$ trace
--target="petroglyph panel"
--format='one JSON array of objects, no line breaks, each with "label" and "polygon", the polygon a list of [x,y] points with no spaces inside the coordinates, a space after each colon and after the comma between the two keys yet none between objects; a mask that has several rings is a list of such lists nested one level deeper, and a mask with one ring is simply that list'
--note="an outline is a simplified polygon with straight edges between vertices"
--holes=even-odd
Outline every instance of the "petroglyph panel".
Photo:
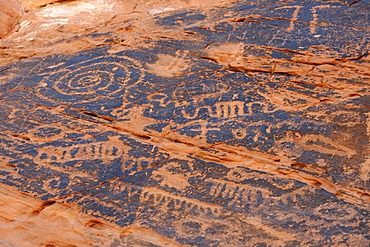
[{"label": "petroglyph panel", "polygon": [[[78,205],[83,213],[114,223],[126,232],[111,245],[172,246],[233,246],[370,245],[369,212],[370,199],[369,156],[370,58],[368,53],[369,17],[366,1],[351,4],[344,1],[297,1],[269,3],[258,1],[240,1],[233,3],[226,1],[221,8],[196,8],[159,12],[141,19],[117,17],[107,24],[104,30],[77,35],[74,39],[79,40],[84,36],[105,41],[67,54],[34,55],[15,62],[1,64],[0,73],[0,182],[46,201]],[[51,48],[61,44],[50,43]],[[154,237],[143,238],[140,234]]]}]

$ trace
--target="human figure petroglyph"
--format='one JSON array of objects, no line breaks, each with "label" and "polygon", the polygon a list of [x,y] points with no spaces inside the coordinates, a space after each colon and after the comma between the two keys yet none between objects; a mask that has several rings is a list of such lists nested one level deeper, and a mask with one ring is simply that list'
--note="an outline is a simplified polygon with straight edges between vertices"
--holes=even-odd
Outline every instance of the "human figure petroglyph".
[{"label": "human figure petroglyph", "polygon": [[302,7],[303,6],[283,6],[285,7],[276,8],[279,9],[289,9],[293,8],[294,10],[293,15],[292,13],[292,18],[291,18],[289,26],[286,30],[288,32],[292,32],[295,28],[294,24],[296,23],[294,22],[298,20],[298,16],[300,11]]},{"label": "human figure petroglyph", "polygon": [[[311,8],[310,7],[310,12],[312,16],[312,18],[310,22],[309,21],[310,29],[310,33],[312,34],[316,33],[317,29],[319,16],[317,12],[317,10],[332,8],[334,8],[338,6],[326,5],[318,5]],[[302,10],[303,6],[296,5],[294,6],[285,6],[277,8],[275,9],[294,9],[292,16],[290,20],[289,27],[285,31],[290,32],[294,31],[295,27],[295,22],[299,21],[298,17],[301,10]]]},{"label": "human figure petroglyph", "polygon": [[233,118],[244,115],[244,102],[240,101],[233,101],[231,102],[218,102],[215,104],[216,110],[214,113],[212,111],[211,115],[212,117],[227,118]]},{"label": "human figure petroglyph", "polygon": [[310,23],[310,33],[312,34],[316,33],[317,29],[317,25],[319,25],[318,20],[318,16],[319,18],[317,11],[318,10],[330,8],[334,8],[336,6],[326,5],[318,5],[320,6],[315,6],[310,9],[310,10],[312,14],[312,19]]}]

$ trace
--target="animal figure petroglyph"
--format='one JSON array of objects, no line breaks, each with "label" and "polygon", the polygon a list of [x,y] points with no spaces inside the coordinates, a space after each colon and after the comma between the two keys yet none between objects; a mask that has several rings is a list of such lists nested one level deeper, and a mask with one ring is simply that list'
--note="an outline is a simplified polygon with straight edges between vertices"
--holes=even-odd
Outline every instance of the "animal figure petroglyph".
[{"label": "animal figure petroglyph", "polygon": [[109,161],[114,159],[120,156],[124,153],[125,147],[119,140],[119,136],[115,136],[113,137],[109,137],[109,141],[81,144],[76,144],[69,146],[48,146],[37,149],[39,154],[35,159],[36,163],[53,162],[65,162],[75,160],[96,159],[100,159],[105,161]]},{"label": "animal figure petroglyph", "polygon": [[192,114],[187,113],[184,109],[182,112],[184,117],[188,119],[195,119],[199,117],[200,115],[200,111],[203,109],[208,113],[210,117],[225,118],[227,119],[239,117],[244,115],[245,114],[244,109],[244,102],[242,101],[232,101],[230,102],[218,102],[213,106],[203,106],[196,108],[194,113]]}]

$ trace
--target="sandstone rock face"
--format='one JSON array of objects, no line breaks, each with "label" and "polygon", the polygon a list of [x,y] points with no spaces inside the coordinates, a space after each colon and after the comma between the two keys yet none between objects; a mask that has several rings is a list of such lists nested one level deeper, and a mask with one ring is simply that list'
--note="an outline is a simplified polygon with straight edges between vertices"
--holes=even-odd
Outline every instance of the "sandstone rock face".
[{"label": "sandstone rock face", "polygon": [[60,204],[54,201],[44,201],[17,191],[13,188],[2,184],[0,188],[0,239],[2,246],[88,246],[88,242],[101,245],[112,243],[116,240],[120,239],[121,230],[116,226],[105,222],[97,220],[93,217],[89,217],[79,212],[78,207],[74,206]]},{"label": "sandstone rock face", "polygon": [[24,11],[24,9],[21,3],[20,4],[18,0],[0,0],[0,21],[1,19],[0,28],[0,38],[4,37],[5,36],[13,30],[21,16],[23,15]]},{"label": "sandstone rock face", "polygon": [[35,9],[39,7],[42,7],[52,3],[59,2],[59,1],[61,2],[64,0],[20,0],[20,1],[26,10],[27,11]]},{"label": "sandstone rock face", "polygon": [[[368,246],[370,242],[370,144],[370,57],[369,53],[370,5],[369,1],[152,1],[102,1],[64,1],[34,8],[21,18],[18,30],[0,41],[0,181],[0,221],[1,225],[0,242],[12,245],[145,246]],[[64,228],[66,235],[44,234],[47,226]],[[14,202],[15,208],[7,206],[7,201]]]}]

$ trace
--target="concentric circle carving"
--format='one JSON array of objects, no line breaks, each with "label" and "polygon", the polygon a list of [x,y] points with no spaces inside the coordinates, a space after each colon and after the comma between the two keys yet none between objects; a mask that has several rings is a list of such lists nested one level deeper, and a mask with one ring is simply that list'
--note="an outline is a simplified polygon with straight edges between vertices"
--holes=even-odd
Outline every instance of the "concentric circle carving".
[{"label": "concentric circle carving", "polygon": [[84,57],[75,57],[73,61],[65,62],[51,68],[50,73],[44,77],[39,86],[37,91],[40,97],[55,102],[65,104],[89,104],[96,103],[104,105],[109,100],[117,100],[122,98],[126,90],[127,86],[142,80],[144,76],[143,71],[139,62],[131,58],[123,56],[100,56],[83,60]]}]

